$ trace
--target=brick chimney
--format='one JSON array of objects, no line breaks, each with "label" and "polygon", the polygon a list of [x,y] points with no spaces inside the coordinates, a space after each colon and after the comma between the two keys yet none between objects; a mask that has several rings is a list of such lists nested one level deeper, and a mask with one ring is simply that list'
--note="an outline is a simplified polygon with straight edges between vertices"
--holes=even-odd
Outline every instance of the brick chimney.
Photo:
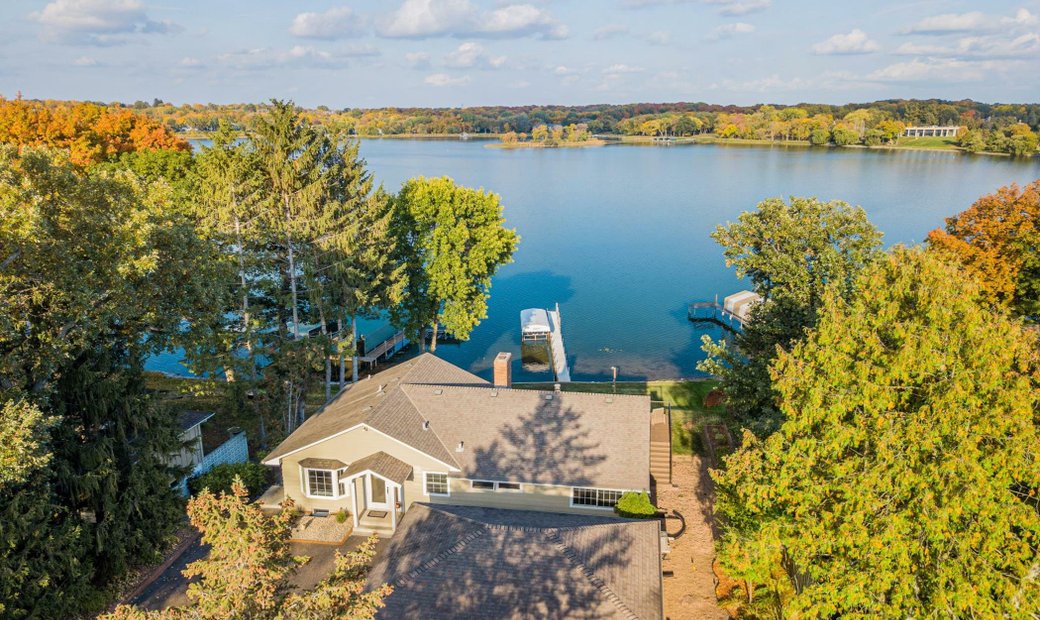
[{"label": "brick chimney", "polygon": [[493,365],[494,373],[493,382],[496,387],[511,388],[511,364],[512,354],[508,352],[499,352],[496,357]]}]

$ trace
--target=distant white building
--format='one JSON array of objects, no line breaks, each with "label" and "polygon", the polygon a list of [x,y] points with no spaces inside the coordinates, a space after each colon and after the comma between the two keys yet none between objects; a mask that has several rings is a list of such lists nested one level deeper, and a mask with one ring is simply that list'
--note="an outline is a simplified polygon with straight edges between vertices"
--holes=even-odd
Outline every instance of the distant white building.
[{"label": "distant white building", "polygon": [[906,127],[904,134],[907,137],[956,137],[960,129],[960,126],[917,126],[915,127]]}]

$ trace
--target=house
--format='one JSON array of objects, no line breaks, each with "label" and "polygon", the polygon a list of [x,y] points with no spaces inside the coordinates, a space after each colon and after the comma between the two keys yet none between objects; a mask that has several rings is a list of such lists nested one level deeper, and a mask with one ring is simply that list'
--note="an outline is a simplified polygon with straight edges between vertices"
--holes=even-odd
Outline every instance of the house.
[{"label": "house", "polygon": [[245,462],[248,458],[248,445],[245,433],[239,430],[230,433],[229,438],[218,445],[210,445],[211,450],[206,451],[201,426],[215,416],[213,412],[197,411],[181,411],[178,416],[180,448],[178,452],[170,455],[166,460],[167,465],[188,472],[172,484],[184,497],[188,495],[187,482],[189,478],[203,474],[220,464]]},{"label": "house", "polygon": [[281,469],[282,493],[305,510],[350,511],[357,532],[394,532],[398,521],[414,502],[596,514],[608,513],[623,492],[649,489],[649,399],[645,396],[599,394],[511,389],[510,369],[511,355],[504,352],[496,360],[494,385],[428,353],[359,381],[310,418],[269,454],[264,463]]},{"label": "house", "polygon": [[358,381],[309,419],[270,453],[264,463],[280,469],[282,485],[261,500],[270,508],[289,497],[305,511],[349,511],[356,533],[377,533],[391,538],[372,570],[373,583],[391,583],[396,588],[380,618],[626,617],[661,618],[660,523],[615,518],[612,508],[624,491],[647,491],[650,485],[650,401],[644,396],[525,390],[511,388],[511,353],[499,353],[494,362],[493,384],[428,353]]}]

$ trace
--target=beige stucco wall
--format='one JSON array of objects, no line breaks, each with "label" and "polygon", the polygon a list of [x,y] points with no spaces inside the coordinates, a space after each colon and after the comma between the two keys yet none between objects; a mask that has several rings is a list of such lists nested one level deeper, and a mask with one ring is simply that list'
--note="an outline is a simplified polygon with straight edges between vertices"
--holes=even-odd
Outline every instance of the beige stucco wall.
[{"label": "beige stucco wall", "polygon": [[436,504],[480,506],[496,508],[534,510],[563,513],[607,515],[614,514],[608,509],[570,507],[571,487],[528,484],[522,484],[522,492],[471,489],[471,481],[467,479],[449,478],[450,496],[423,496],[421,501]]},{"label": "beige stucco wall", "polygon": [[[281,468],[285,496],[293,499],[297,506],[307,510],[317,508],[335,511],[341,508],[353,511],[351,497],[331,499],[306,497],[300,461],[309,458],[319,458],[336,459],[347,464],[381,451],[412,465],[415,471],[413,479],[404,482],[403,491],[405,507],[415,501],[421,501],[422,471],[447,472],[447,468],[431,457],[366,426],[362,426],[349,432],[329,439],[283,458]],[[364,509],[365,495],[361,480],[356,480],[355,489],[358,499],[358,506]]]},{"label": "beige stucco wall", "polygon": [[[404,511],[415,501],[439,504],[465,505],[579,514],[612,514],[611,510],[570,506],[571,486],[523,484],[521,492],[472,489],[470,480],[457,477],[459,473],[450,471],[440,462],[377,431],[362,426],[349,432],[327,440],[283,458],[281,467],[285,496],[293,499],[297,506],[305,510],[320,509],[353,511],[352,498],[348,497],[331,499],[306,497],[300,461],[307,458],[337,459],[347,465],[381,450],[413,466],[413,476],[402,485]],[[450,497],[425,495],[423,486],[424,472],[447,473],[449,477]],[[365,509],[365,492],[361,479],[355,479],[352,491],[357,494],[359,510]]]}]

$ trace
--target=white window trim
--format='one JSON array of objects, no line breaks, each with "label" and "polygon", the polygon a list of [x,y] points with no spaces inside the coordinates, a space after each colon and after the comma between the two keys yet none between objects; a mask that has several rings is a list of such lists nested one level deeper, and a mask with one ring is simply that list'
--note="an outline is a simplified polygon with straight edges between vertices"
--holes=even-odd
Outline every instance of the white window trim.
[{"label": "white window trim", "polygon": [[[451,491],[451,480],[448,473],[444,472],[423,472],[423,492],[425,496],[432,497],[450,497]],[[447,492],[442,494],[440,493],[430,493],[428,490],[428,476],[432,474],[435,475],[445,475]]]},{"label": "white window trim", "polygon": [[[304,496],[310,499],[327,500],[336,500],[349,497],[353,484],[347,484],[347,493],[343,495],[339,495],[339,489],[340,477],[346,470],[346,468],[335,470],[301,467],[301,480],[304,493]],[[313,495],[311,492],[308,473],[310,471],[318,471],[332,473],[332,495]]]},{"label": "white window trim", "polygon": [[[479,479],[470,479],[471,486],[470,490],[476,492],[492,492],[515,493],[523,493],[523,484],[510,481],[498,481]],[[477,488],[474,483],[479,482],[493,484],[492,488]],[[503,483],[517,484],[519,488],[515,489],[502,488],[500,485]]]},{"label": "white window trim", "polygon": [[615,492],[623,494],[629,491],[618,489],[611,489],[595,487],[570,487],[569,504],[571,508],[587,509],[592,510],[606,510],[613,511],[615,506],[598,506],[583,504],[576,504],[574,501],[574,491],[577,489],[583,489],[599,491]]}]

